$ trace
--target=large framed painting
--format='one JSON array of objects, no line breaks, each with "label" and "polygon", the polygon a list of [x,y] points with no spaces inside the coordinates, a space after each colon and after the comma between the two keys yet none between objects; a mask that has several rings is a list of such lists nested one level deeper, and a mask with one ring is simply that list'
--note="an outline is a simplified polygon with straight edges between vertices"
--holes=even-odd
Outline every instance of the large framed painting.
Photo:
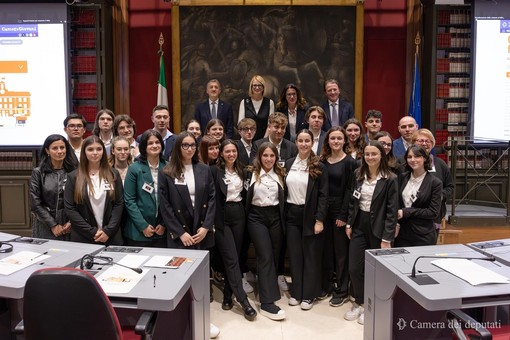
[{"label": "large framed painting", "polygon": [[321,1],[319,6],[315,5],[318,1],[270,1],[255,1],[199,1],[182,1],[175,3],[172,9],[172,54],[174,131],[180,131],[185,122],[193,117],[195,106],[207,99],[206,86],[209,79],[218,79],[222,86],[221,98],[233,105],[235,122],[240,101],[247,96],[250,79],[255,75],[261,75],[266,83],[264,96],[271,98],[277,104],[281,90],[291,82],[299,87],[310,105],[319,105],[324,99],[324,80],[336,79],[340,85],[342,96],[353,104],[358,116],[361,110],[363,31],[363,2],[354,0]]}]

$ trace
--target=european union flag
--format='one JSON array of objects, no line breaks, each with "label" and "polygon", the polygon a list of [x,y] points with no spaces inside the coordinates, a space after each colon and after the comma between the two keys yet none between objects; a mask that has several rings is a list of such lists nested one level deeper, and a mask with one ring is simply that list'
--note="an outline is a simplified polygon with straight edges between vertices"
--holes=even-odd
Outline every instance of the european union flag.
[{"label": "european union flag", "polygon": [[408,115],[414,118],[420,128],[422,127],[421,120],[421,98],[420,81],[418,63],[418,55],[416,52],[415,57],[415,66],[413,84],[411,93],[410,97]]}]

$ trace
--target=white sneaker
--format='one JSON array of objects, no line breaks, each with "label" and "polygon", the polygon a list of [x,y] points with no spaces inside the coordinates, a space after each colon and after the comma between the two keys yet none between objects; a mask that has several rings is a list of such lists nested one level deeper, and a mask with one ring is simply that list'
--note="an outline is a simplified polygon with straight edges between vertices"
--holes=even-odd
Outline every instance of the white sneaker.
[{"label": "white sneaker", "polygon": [[296,299],[294,297],[290,297],[288,301],[288,304],[291,306],[296,306],[300,304],[300,302]]},{"label": "white sneaker", "polygon": [[256,282],[257,280],[257,276],[251,271],[249,271],[243,274],[243,278],[247,280],[249,282]]},{"label": "white sneaker", "polygon": [[216,326],[211,323],[210,324],[210,338],[212,339],[216,338],[219,334],[220,333],[220,329]]},{"label": "white sneaker", "polygon": [[364,313],[363,311],[357,320],[358,324],[363,325],[364,325]]},{"label": "white sneaker", "polygon": [[246,294],[252,293],[254,290],[253,286],[248,282],[246,278],[243,277],[242,279],[242,283],[243,289],[244,290]]},{"label": "white sneaker", "polygon": [[308,310],[312,309],[314,301],[315,300],[310,299],[306,300],[307,299],[303,300],[302,301],[300,306],[302,310]]},{"label": "white sneaker", "polygon": [[288,291],[289,289],[289,287],[287,283],[284,275],[279,275],[278,278],[278,285],[280,289],[280,290],[284,291]]},{"label": "white sneaker", "polygon": [[353,306],[352,306],[350,311],[347,311],[344,315],[344,319],[348,321],[354,321],[358,319],[364,312],[364,308],[356,303],[353,303]]}]

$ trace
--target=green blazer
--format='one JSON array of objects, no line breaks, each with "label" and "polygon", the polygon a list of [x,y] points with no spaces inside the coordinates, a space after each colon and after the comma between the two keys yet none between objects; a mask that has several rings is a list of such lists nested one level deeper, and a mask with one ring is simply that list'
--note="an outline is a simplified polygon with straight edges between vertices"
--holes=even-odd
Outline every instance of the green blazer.
[{"label": "green blazer", "polygon": [[[129,166],[124,183],[124,196],[125,210],[127,214],[126,223],[123,228],[123,235],[127,238],[136,241],[149,241],[155,238],[166,238],[166,234],[161,236],[156,234],[152,237],[148,238],[143,235],[143,230],[149,225],[155,227],[159,224],[164,225],[159,210],[159,205],[157,202],[157,187],[154,182],[151,173],[148,163],[144,160],[137,159]],[[158,171],[165,167],[165,162],[160,160]]]}]

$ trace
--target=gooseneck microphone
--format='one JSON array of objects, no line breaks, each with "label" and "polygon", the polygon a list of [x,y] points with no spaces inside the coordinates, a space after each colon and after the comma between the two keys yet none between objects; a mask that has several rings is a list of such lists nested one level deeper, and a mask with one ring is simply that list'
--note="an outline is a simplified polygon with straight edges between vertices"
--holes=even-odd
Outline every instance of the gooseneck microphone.
[{"label": "gooseneck microphone", "polygon": [[497,260],[494,256],[482,257],[463,257],[443,256],[438,256],[440,255],[432,256],[424,255],[422,256],[418,256],[414,262],[412,269],[411,278],[416,278],[416,265],[419,259],[424,258],[428,258],[449,259],[459,259],[474,260],[495,261]]},{"label": "gooseneck microphone", "polygon": [[139,274],[140,274],[144,271],[140,268],[136,268],[127,266],[113,261],[113,258],[109,257],[99,256],[95,256],[88,254],[86,256],[85,254],[81,260],[80,267],[80,269],[92,269],[94,265],[117,265],[134,271]]}]

